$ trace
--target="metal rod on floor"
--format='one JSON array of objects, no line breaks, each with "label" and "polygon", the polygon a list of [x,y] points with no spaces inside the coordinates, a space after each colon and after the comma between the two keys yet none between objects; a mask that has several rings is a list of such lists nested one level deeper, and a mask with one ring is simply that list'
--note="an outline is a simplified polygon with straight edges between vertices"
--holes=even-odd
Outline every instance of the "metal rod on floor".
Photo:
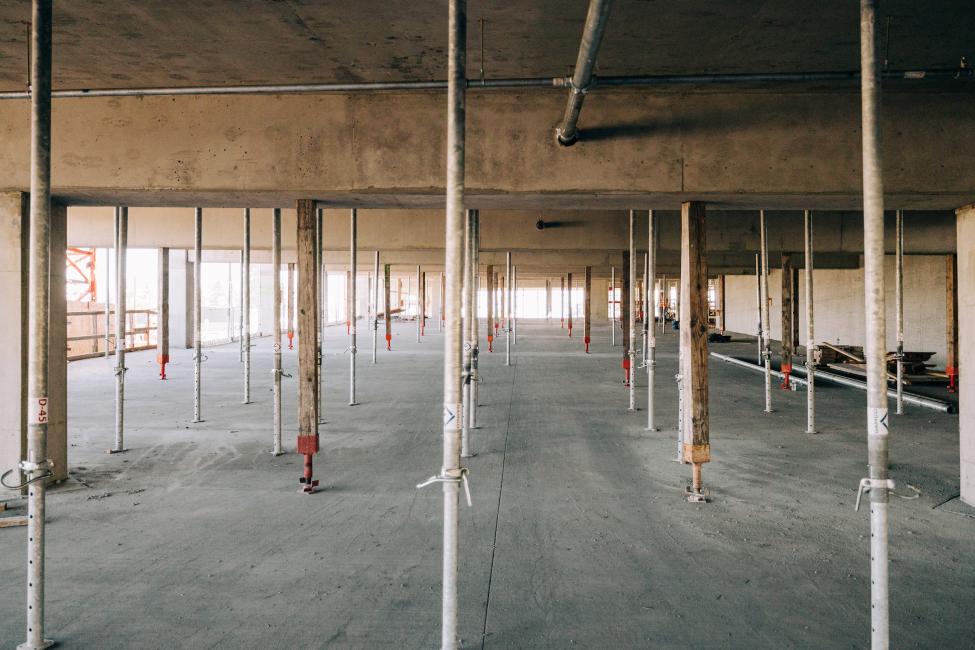
[{"label": "metal rod on floor", "polygon": [[347,310],[350,327],[349,333],[350,339],[350,390],[349,405],[353,406],[358,404],[356,400],[356,358],[357,354],[356,343],[356,326],[357,316],[356,293],[357,249],[357,210],[353,208],[350,212],[350,268],[349,281],[348,304]]},{"label": "metal rod on floor", "polygon": [[505,289],[504,313],[503,316],[505,331],[505,345],[506,351],[505,362],[505,366],[511,366],[511,310],[512,266],[511,253],[509,250],[506,254]]},{"label": "metal rod on floor", "polygon": [[247,207],[244,212],[244,241],[242,271],[242,313],[241,317],[244,370],[244,387],[243,404],[251,403],[250,393],[251,367],[250,313],[250,301],[251,297],[250,282],[251,236],[251,211]]},{"label": "metal rod on floor", "polygon": [[473,311],[473,283],[474,211],[469,209],[465,212],[464,233],[464,245],[462,299],[462,334],[464,341],[462,359],[463,368],[462,401],[463,408],[461,430],[461,458],[467,458],[471,456],[469,439],[470,407],[472,396],[471,371],[472,355],[472,347],[470,341],[471,324]]},{"label": "metal rod on floor", "polygon": [[124,446],[124,388],[126,367],[125,366],[125,353],[127,345],[126,329],[127,309],[127,207],[116,207],[117,253],[116,296],[117,296],[115,337],[116,341],[116,365],[114,369],[116,394],[115,425],[115,435],[114,446],[108,453],[121,453],[127,451]]},{"label": "metal rod on floor", "polygon": [[378,360],[377,354],[378,346],[378,332],[380,295],[382,291],[383,284],[380,280],[380,253],[377,249],[374,254],[374,273],[376,280],[372,299],[374,303],[373,316],[373,323],[372,321],[373,330],[372,363],[376,364]]},{"label": "metal rod on floor", "polygon": [[894,486],[888,475],[888,421],[884,260],[884,200],[880,110],[880,79],[875,32],[876,8],[874,0],[860,0],[861,87],[864,218],[865,357],[867,369],[867,426],[869,477],[860,481],[860,489],[869,488],[871,541],[871,643],[874,650],[889,648],[888,549],[888,518],[889,492]]},{"label": "metal rod on floor", "polygon": [[762,350],[762,357],[765,368],[765,402],[764,413],[772,413],[771,386],[771,351],[770,328],[768,275],[768,252],[767,229],[765,211],[760,209],[760,253],[761,257],[760,282],[760,307]]},{"label": "metal rod on floor", "polygon": [[194,410],[193,423],[203,422],[201,415],[201,387],[202,339],[202,234],[202,208],[195,208],[194,260],[193,325],[194,354],[193,358],[194,364]]},{"label": "metal rod on floor", "polygon": [[49,356],[51,205],[50,191],[51,155],[52,4],[50,0],[34,0],[32,4],[31,45],[31,121],[29,257],[28,290],[28,332],[27,379],[28,385],[27,458],[18,465],[28,481],[27,606],[26,640],[19,648],[35,650],[52,646],[54,642],[44,638],[45,580],[45,535],[46,479],[53,471],[47,452],[49,393],[48,360]]},{"label": "metal rod on floor", "polygon": [[628,223],[629,259],[627,272],[629,280],[628,303],[628,323],[629,337],[627,354],[630,372],[629,389],[629,411],[636,411],[636,398],[635,363],[636,316],[635,312],[636,276],[636,257],[634,225],[636,210],[630,210]]},{"label": "metal rod on floor", "polygon": [[903,212],[899,209],[896,213],[895,251],[895,288],[896,332],[897,347],[896,358],[896,414],[900,415],[904,414],[903,386],[904,382],[904,316],[903,295],[904,273],[904,233]]},{"label": "metal rod on floor", "polygon": [[[654,398],[656,363],[656,335],[655,328],[651,324],[646,331],[648,351],[646,364],[648,381],[647,424],[647,430],[656,431],[655,420],[655,402]],[[647,276],[651,287],[655,287],[657,239],[657,232],[655,226],[656,216],[653,210],[650,210],[648,216],[648,241]],[[652,323],[655,316],[655,305],[656,301],[655,288],[651,288],[651,298],[648,302],[649,308],[646,315],[648,323]]]},{"label": "metal rod on floor", "polygon": [[818,361],[818,347],[815,342],[814,321],[814,250],[812,213],[807,209],[804,213],[805,280],[805,305],[807,329],[806,336],[806,349],[807,405],[807,433],[816,433],[815,422],[815,383],[816,365]]},{"label": "metal rod on floor", "polygon": [[166,365],[170,362],[169,351],[169,309],[170,305],[169,294],[169,279],[170,275],[169,262],[169,248],[159,248],[158,264],[159,268],[158,279],[159,277],[158,290],[159,309],[157,323],[157,362],[160,367],[160,380],[166,380]]},{"label": "metal rod on floor", "polygon": [[272,261],[273,283],[272,297],[273,309],[273,421],[273,445],[272,454],[279,455],[283,454],[282,443],[282,388],[281,381],[283,372],[282,367],[282,336],[281,313],[282,302],[281,269],[281,211],[278,207],[273,210],[272,225]]}]

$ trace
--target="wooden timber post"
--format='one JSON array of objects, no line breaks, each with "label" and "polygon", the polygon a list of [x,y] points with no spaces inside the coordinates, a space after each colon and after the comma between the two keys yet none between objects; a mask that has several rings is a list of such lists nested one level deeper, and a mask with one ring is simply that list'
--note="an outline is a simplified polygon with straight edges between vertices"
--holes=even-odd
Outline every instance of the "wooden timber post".
[{"label": "wooden timber post", "polygon": [[317,351],[313,341],[317,331],[318,297],[318,277],[316,259],[316,217],[313,200],[304,199],[296,201],[297,221],[296,254],[299,274],[302,280],[298,287],[298,329],[306,339],[300,343],[298,353],[298,424],[297,451],[304,456],[304,471],[300,481],[304,493],[314,492],[319,482],[313,479],[313,457],[319,450],[319,442],[317,408],[318,402]]},{"label": "wooden timber post", "polygon": [[591,325],[591,296],[592,266],[585,267],[584,304],[584,341],[586,353],[589,353]]},{"label": "wooden timber post", "polygon": [[689,501],[706,501],[702,481],[702,465],[710,460],[708,385],[708,291],[706,254],[705,203],[694,201],[682,203],[681,218],[682,233],[681,266],[680,332],[681,362],[680,372],[684,386],[683,429],[683,461],[692,465],[692,484],[686,492]]},{"label": "wooden timber post", "polygon": [[958,321],[957,317],[958,307],[957,280],[957,257],[954,253],[946,256],[946,373],[949,380],[948,391],[953,393],[957,391],[958,377]]},{"label": "wooden timber post", "polygon": [[781,324],[782,328],[781,343],[781,370],[783,377],[781,388],[790,389],[790,377],[792,370],[792,361],[796,350],[798,339],[798,275],[792,261],[792,255],[784,252],[781,257],[781,271],[782,275],[781,290]]}]

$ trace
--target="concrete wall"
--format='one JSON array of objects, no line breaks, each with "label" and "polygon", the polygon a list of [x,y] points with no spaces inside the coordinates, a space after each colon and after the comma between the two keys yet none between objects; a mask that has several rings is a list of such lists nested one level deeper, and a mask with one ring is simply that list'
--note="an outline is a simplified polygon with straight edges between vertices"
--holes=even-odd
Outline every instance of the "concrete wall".
[{"label": "concrete wall", "polygon": [[[905,294],[905,349],[911,351],[932,351],[936,353],[931,362],[943,369],[945,363],[946,347],[945,278],[945,256],[905,256],[904,290]],[[863,270],[817,269],[814,274],[814,322],[817,341],[863,346],[865,328]],[[755,336],[758,322],[756,278],[752,276],[727,276],[726,281],[727,330]],[[894,257],[888,255],[885,261],[887,323],[887,345],[889,350],[896,349],[896,330]],[[769,277],[771,335],[774,340],[781,340],[781,270],[772,267]],[[806,345],[804,270],[798,269],[799,282],[800,344]]]}]

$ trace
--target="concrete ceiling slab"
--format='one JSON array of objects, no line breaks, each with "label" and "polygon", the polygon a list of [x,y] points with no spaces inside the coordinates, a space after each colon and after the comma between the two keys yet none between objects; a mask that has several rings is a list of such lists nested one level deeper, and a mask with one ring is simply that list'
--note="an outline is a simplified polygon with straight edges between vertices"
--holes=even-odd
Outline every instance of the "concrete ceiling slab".
[{"label": "concrete ceiling slab", "polygon": [[[309,1],[215,0],[204,2],[153,0],[125,3],[94,0],[56,2],[54,31],[55,89],[419,80],[446,78],[446,2],[390,0],[349,3]],[[847,70],[858,68],[858,6],[850,0],[822,0],[812,4],[798,0],[716,2],[712,0],[625,0],[614,3],[596,73],[608,75]],[[469,6],[468,76],[493,78],[567,75],[574,61],[587,7],[585,0],[484,0]],[[892,0],[882,5],[882,20],[890,16],[889,54],[891,68],[952,67],[964,56],[974,57],[975,5],[965,0],[946,0],[933,4],[906,0]],[[8,0],[0,4],[0,90],[22,90],[26,85],[28,0]]]}]

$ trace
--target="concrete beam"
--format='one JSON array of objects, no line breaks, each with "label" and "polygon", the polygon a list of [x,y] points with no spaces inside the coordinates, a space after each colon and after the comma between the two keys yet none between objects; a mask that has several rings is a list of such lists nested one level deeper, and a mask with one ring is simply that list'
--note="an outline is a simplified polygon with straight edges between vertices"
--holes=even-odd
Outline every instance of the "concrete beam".
[{"label": "concrete beam", "polygon": [[[715,208],[856,209],[861,203],[858,93],[846,91],[719,91],[706,94],[640,89],[601,91],[587,110],[584,141],[566,151],[551,138],[552,117],[560,114],[564,96],[545,92],[506,91],[478,94],[468,111],[467,205],[474,208],[677,208],[683,200],[705,200]],[[149,205],[285,207],[298,196],[344,207],[442,207],[444,203],[445,116],[439,92],[359,94],[61,99],[54,107],[54,195],[69,203]],[[884,98],[885,172],[889,208],[953,209],[975,197],[975,183],[965,153],[975,148],[975,120],[969,92],[889,92]],[[0,191],[25,191],[28,184],[28,101],[0,102],[0,138],[8,147],[0,163]]]}]

